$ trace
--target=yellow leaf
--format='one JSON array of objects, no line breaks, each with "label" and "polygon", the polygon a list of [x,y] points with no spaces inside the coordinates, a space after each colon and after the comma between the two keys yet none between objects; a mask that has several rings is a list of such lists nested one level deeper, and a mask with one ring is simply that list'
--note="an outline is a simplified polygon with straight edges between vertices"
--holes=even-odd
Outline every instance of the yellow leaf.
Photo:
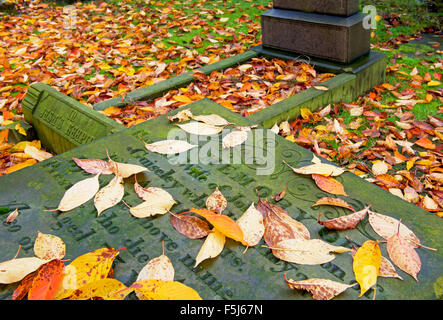
[{"label": "yellow leaf", "polygon": [[31,159],[26,160],[26,161],[15,165],[7,168],[6,171],[7,175],[8,174],[13,172],[24,168],[35,164],[36,162],[37,164],[37,160],[33,159],[32,159]]},{"label": "yellow leaf", "polygon": [[101,279],[90,283],[78,289],[70,296],[69,296],[68,300],[88,300],[92,298],[101,298],[105,300],[123,300],[127,295],[119,292],[127,288],[124,284],[119,281],[115,279],[109,278]]},{"label": "yellow leaf", "polygon": [[370,288],[375,285],[378,277],[381,263],[381,252],[379,247],[377,241],[367,240],[357,251],[354,257],[353,264],[353,269],[355,276],[356,280],[359,284],[361,290],[360,297]]},{"label": "yellow leaf", "polygon": [[295,142],[295,138],[294,135],[291,135],[284,138],[287,140],[293,142]]},{"label": "yellow leaf", "polygon": [[311,111],[312,110],[310,110],[306,108],[301,108],[300,112],[303,119],[307,120],[311,118],[313,115]]},{"label": "yellow leaf", "polygon": [[224,247],[226,240],[225,235],[221,232],[214,228],[211,233],[209,233],[204,242],[198,254],[197,255],[195,264],[194,268],[198,266],[201,262],[207,259],[217,257],[222,251]]},{"label": "yellow leaf", "polygon": [[149,280],[143,280],[135,282],[128,288],[130,290],[124,290],[129,293],[134,290],[142,294],[146,297],[151,300],[202,300],[198,293],[193,289],[179,282],[175,281]]},{"label": "yellow leaf", "polygon": [[182,102],[187,104],[192,102],[192,100],[188,97],[184,95],[176,95],[178,96],[174,96],[173,99],[177,101]]},{"label": "yellow leaf", "polygon": [[429,86],[438,86],[442,83],[439,81],[431,80],[433,81],[430,81],[426,84]]}]

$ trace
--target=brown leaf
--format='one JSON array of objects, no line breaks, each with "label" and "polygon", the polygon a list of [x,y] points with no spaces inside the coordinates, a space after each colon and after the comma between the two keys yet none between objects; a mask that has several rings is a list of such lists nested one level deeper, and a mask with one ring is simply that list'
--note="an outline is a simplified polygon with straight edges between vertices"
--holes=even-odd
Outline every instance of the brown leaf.
[{"label": "brown leaf", "polygon": [[315,300],[330,300],[343,292],[347,289],[356,285],[356,283],[349,285],[344,284],[334,281],[326,279],[312,278],[304,280],[299,281],[295,281],[292,279],[286,279],[286,273],[285,275],[285,280],[291,289],[306,290],[310,292]]},{"label": "brown leaf", "polygon": [[17,208],[9,214],[5,221],[8,224],[14,221],[18,216],[19,212],[18,213],[18,208]]},{"label": "brown leaf", "polygon": [[194,216],[182,215],[178,215],[171,213],[170,221],[175,230],[186,237],[193,239],[197,239],[202,238],[208,235],[210,231],[209,225],[203,220],[199,218]]},{"label": "brown leaf", "polygon": [[84,159],[72,158],[76,164],[86,172],[89,173],[96,175],[97,174],[103,174],[107,175],[109,174],[113,174],[112,166],[110,165],[108,161],[106,161],[98,159]]},{"label": "brown leaf", "polygon": [[[379,276],[382,277],[388,277],[397,278],[401,280],[403,280],[404,279],[400,276],[399,276],[395,269],[393,265],[388,259],[383,256],[381,256],[381,262],[379,270]],[[353,258],[358,248],[353,246],[352,250],[351,248],[351,254]]]},{"label": "brown leaf", "polygon": [[206,207],[207,209],[215,212],[221,214],[223,211],[227,206],[227,200],[219,190],[217,186],[215,190],[207,199],[206,202]]},{"label": "brown leaf", "polygon": [[395,265],[405,272],[409,274],[417,281],[418,281],[417,275],[421,268],[421,261],[419,256],[415,250],[413,245],[411,245],[409,241],[402,237],[398,231],[397,233],[393,235],[387,239],[387,250],[390,258]]},{"label": "brown leaf", "polygon": [[344,230],[351,229],[355,228],[360,221],[363,220],[367,213],[370,207],[371,206],[366,206],[363,210],[344,216],[325,221],[321,221],[320,219],[321,213],[319,214],[318,219],[318,223],[324,226],[329,229],[340,230]]}]

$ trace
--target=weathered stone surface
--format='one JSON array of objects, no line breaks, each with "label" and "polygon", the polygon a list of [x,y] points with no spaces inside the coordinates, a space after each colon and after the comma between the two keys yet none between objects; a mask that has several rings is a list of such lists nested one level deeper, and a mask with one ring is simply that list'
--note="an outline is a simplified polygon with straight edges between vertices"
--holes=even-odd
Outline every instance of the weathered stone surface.
[{"label": "weathered stone surface", "polygon": [[[286,209],[291,216],[307,226],[312,238],[324,239],[334,245],[348,246],[345,235],[360,245],[367,239],[379,239],[365,218],[354,230],[339,232],[329,231],[317,223],[319,211],[326,220],[350,213],[345,209],[330,207],[311,207],[315,202],[326,194],[317,188],[311,178],[294,174],[281,160],[297,167],[309,164],[313,156],[311,152],[270,132],[255,141],[265,141],[269,147],[275,137],[275,171],[270,175],[256,175],[257,168],[263,166],[257,163],[245,164],[215,164],[215,158],[203,155],[204,140],[197,143],[201,146],[193,152],[202,152],[201,162],[196,164],[175,164],[166,156],[148,152],[138,136],[149,142],[166,139],[169,131],[177,127],[162,116],[74,149],[14,173],[0,178],[0,217],[4,222],[9,211],[18,208],[19,216],[12,224],[0,223],[0,256],[2,261],[13,258],[21,244],[20,257],[33,256],[33,244],[38,231],[60,236],[67,244],[66,260],[104,246],[127,249],[121,251],[116,261],[114,277],[127,285],[131,284],[147,261],[161,254],[163,240],[166,254],[174,265],[176,279],[196,289],[203,299],[310,299],[311,294],[290,290],[282,277],[285,272],[288,278],[300,280],[310,277],[326,278],[348,284],[355,282],[350,253],[339,254],[332,262],[316,266],[306,266],[287,263],[274,258],[270,250],[261,246],[264,242],[244,252],[244,246],[229,239],[220,256],[203,262],[197,268],[193,268],[195,259],[203,241],[185,238],[174,230],[167,215],[152,218],[138,219],[130,215],[128,208],[121,204],[104,211],[99,218],[91,200],[75,210],[63,213],[49,213],[42,210],[55,208],[66,190],[74,183],[90,176],[75,165],[71,157],[106,159],[106,148],[114,161],[143,165],[151,171],[138,174],[137,180],[144,186],[156,186],[166,189],[178,203],[171,210],[177,213],[196,207],[204,207],[206,198],[218,187],[228,201],[228,206],[224,213],[236,219],[257,199],[256,189],[262,199],[270,199],[288,184],[286,197],[277,204]],[[377,299],[435,299],[433,284],[441,274],[443,263],[442,227],[440,219],[374,185],[347,172],[337,178],[344,184],[348,197],[344,198],[358,210],[370,204],[373,210],[402,220],[421,239],[423,244],[438,249],[436,252],[417,248],[423,265],[416,281],[401,271],[397,270],[405,280],[378,278]],[[250,121],[206,99],[188,106],[195,115],[216,113],[236,125],[249,125]],[[126,179],[124,200],[132,207],[142,202],[134,193],[133,177]],[[357,286],[347,290],[335,299],[358,299],[359,291]],[[0,299],[9,299],[16,285],[0,285]],[[101,186],[105,186],[112,176],[100,176]],[[368,292],[362,299],[372,299],[372,291]],[[385,244],[380,244],[383,255],[387,256]],[[217,136],[220,146],[222,137]]]},{"label": "weathered stone surface", "polygon": [[295,11],[278,9],[273,8],[261,15],[262,41],[264,47],[269,47],[296,53],[344,63],[349,63],[361,56],[368,53],[370,49],[369,45],[370,41],[370,30],[364,28],[362,24],[365,14],[357,13],[349,17],[342,17]]},{"label": "weathered stone surface", "polygon": [[124,128],[125,127],[103,115],[89,108],[76,100],[57,91],[49,86],[41,83],[31,85],[24,100],[22,102],[22,106],[25,119],[28,123],[32,124],[43,146],[48,150],[57,153],[61,153],[78,146],[108,135]]},{"label": "weathered stone surface", "polygon": [[336,15],[349,16],[358,12],[359,8],[359,0],[274,0],[273,7],[283,9],[296,10],[308,12]]}]

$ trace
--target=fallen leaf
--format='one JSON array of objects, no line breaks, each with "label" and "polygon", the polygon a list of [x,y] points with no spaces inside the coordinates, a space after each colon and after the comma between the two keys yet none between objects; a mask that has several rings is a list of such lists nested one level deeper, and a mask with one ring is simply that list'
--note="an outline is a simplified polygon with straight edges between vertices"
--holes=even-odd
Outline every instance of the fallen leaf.
[{"label": "fallen leaf", "polygon": [[177,215],[171,212],[170,211],[171,215],[170,220],[173,227],[181,234],[191,239],[197,239],[202,238],[208,235],[210,231],[209,225],[203,220],[199,218],[194,216],[182,215]]},{"label": "fallen leaf", "polygon": [[103,160],[97,159],[84,159],[72,158],[76,164],[86,172],[89,173],[96,175],[97,174],[102,174],[106,175],[113,174],[112,166],[111,166],[109,162]]},{"label": "fallen leaf", "polygon": [[61,260],[55,259],[40,266],[35,277],[34,276],[33,282],[28,292],[28,300],[52,300],[55,296],[60,286],[61,286],[64,275],[63,271],[64,269],[64,264]]},{"label": "fallen leaf", "polygon": [[227,200],[219,190],[217,186],[216,189],[207,199],[206,202],[206,208],[219,214],[221,214],[223,211],[227,206]]},{"label": "fallen leaf", "polygon": [[248,131],[232,131],[224,136],[222,140],[222,144],[223,148],[231,148],[242,144],[247,140],[248,136]]},{"label": "fallen leaf", "polygon": [[115,162],[111,160],[108,162],[112,169],[112,172],[116,175],[121,177],[122,178],[127,178],[133,175],[135,175],[141,172],[148,171],[150,171],[146,168],[138,165],[125,163]]},{"label": "fallen leaf", "polygon": [[193,289],[177,281],[148,280],[141,280],[133,283],[128,289],[124,290],[124,294],[128,294],[134,290],[140,293],[148,299],[151,300],[202,300],[198,293]]},{"label": "fallen leaf", "polygon": [[199,146],[190,144],[186,141],[176,140],[163,140],[161,141],[155,142],[151,144],[145,144],[146,149],[149,151],[162,154],[174,154],[184,152]]},{"label": "fallen leaf", "polygon": [[100,279],[93,282],[89,283],[74,291],[72,295],[69,296],[67,300],[94,300],[98,298],[102,300],[122,300],[127,296],[120,292],[127,288],[124,284],[119,281],[115,279],[109,278],[104,279]]},{"label": "fallen leaf", "polygon": [[317,174],[312,174],[312,178],[313,178],[317,186],[323,191],[336,195],[341,195],[348,196],[345,191],[343,186],[340,182],[333,178],[329,176],[325,176]]},{"label": "fallen leaf", "polygon": [[354,257],[353,264],[353,269],[356,280],[359,284],[361,290],[359,298],[370,288],[376,284],[377,279],[379,272],[381,261],[381,252],[379,247],[377,241],[367,240],[363,244],[357,251]]},{"label": "fallen leaf", "polygon": [[65,256],[66,248],[65,244],[61,238],[54,235],[41,233],[39,230],[37,237],[34,243],[34,254],[39,258],[45,260],[59,259],[60,261]]},{"label": "fallen leaf", "polygon": [[73,209],[85,203],[91,199],[95,196],[99,189],[99,181],[98,179],[100,174],[98,174],[93,177],[85,179],[76,183],[67,190],[61,200],[57,208],[52,210],[44,210],[48,212],[53,211],[68,211]]},{"label": "fallen leaf", "polygon": [[345,169],[343,169],[334,165],[332,165],[324,163],[314,163],[314,164],[299,168],[294,168],[292,167],[284,161],[283,161],[288,167],[292,169],[295,173],[309,175],[316,174],[326,176],[337,176],[345,172]]},{"label": "fallen leaf", "polygon": [[226,215],[218,214],[212,211],[203,208],[201,209],[191,208],[190,211],[195,213],[203,217],[210,223],[213,225],[215,229],[219,231],[227,237],[240,242],[246,245],[243,239],[243,233],[241,229],[236,222]]},{"label": "fallen leaf", "polygon": [[187,121],[193,118],[193,115],[190,109],[185,109],[180,111],[175,115],[171,116],[167,116],[168,120],[172,122],[177,120],[178,122],[182,122]]},{"label": "fallen leaf", "polygon": [[291,289],[304,290],[310,292],[315,300],[331,300],[336,296],[340,294],[349,288],[355,286],[355,284],[348,285],[327,279],[312,278],[304,280],[298,281],[291,279],[287,280],[285,276],[285,280]]},{"label": "fallen leaf", "polygon": [[220,133],[223,129],[223,127],[219,127],[212,125],[211,125],[204,123],[193,121],[194,122],[190,122],[183,124],[177,124],[178,128],[179,127],[183,130],[191,134],[198,135],[215,135]]},{"label": "fallen leaf", "polygon": [[394,218],[374,212],[369,209],[369,222],[374,231],[380,236],[386,240],[390,238],[397,233],[398,226],[400,222],[400,227],[399,231],[402,238],[406,239],[413,247],[417,247],[421,246],[420,241],[414,233],[402,223],[398,220]]},{"label": "fallen leaf", "polygon": [[109,184],[104,187],[97,192],[94,198],[94,205],[97,210],[97,216],[99,216],[103,211],[112,207],[119,203],[122,199],[124,195],[124,190],[123,181],[121,176],[117,175],[109,183]]},{"label": "fallen leaf", "polygon": [[137,194],[145,201],[140,204],[130,208],[130,213],[134,216],[138,218],[144,218],[149,217],[155,215],[164,214],[169,211],[176,202],[170,194],[166,191],[160,188],[154,187],[150,187],[146,189],[140,187],[136,189]]},{"label": "fallen leaf", "polygon": [[44,151],[39,150],[35,147],[33,146],[27,145],[24,150],[24,153],[29,155],[33,158],[38,161],[42,161],[50,158],[53,156],[52,154]]},{"label": "fallen leaf", "polygon": [[23,258],[18,258],[6,261],[0,263],[0,284],[8,284],[20,281],[28,275],[38,269],[42,265],[49,261],[34,257],[27,257]]},{"label": "fallen leaf", "polygon": [[216,114],[212,114],[208,115],[201,115],[193,116],[192,118],[197,121],[202,122],[208,125],[213,126],[225,126],[229,124],[229,123],[227,120],[220,116]]},{"label": "fallen leaf", "polygon": [[400,232],[400,221],[398,224],[398,231],[387,239],[387,251],[390,258],[395,265],[403,271],[407,273],[413,277],[417,282],[418,280],[417,275],[421,268],[421,261],[418,255],[410,241],[402,236]]},{"label": "fallen leaf", "polygon": [[28,292],[32,285],[34,278],[37,274],[37,272],[32,272],[22,279],[20,283],[14,291],[12,295],[12,300],[21,300],[25,298],[27,296]]},{"label": "fallen leaf", "polygon": [[[381,261],[379,271],[379,277],[388,277],[397,278],[401,280],[403,280],[404,279],[400,276],[399,276],[395,269],[394,265],[386,258],[383,256],[381,256]],[[354,257],[356,252],[358,248],[354,247],[353,247],[351,251],[352,258],[353,257]]]},{"label": "fallen leaf", "polygon": [[216,229],[214,229],[209,233],[197,255],[196,260],[196,264],[195,262],[194,268],[198,266],[201,262],[207,259],[217,257],[222,251],[226,240],[226,236],[222,233]]},{"label": "fallen leaf", "polygon": [[243,231],[243,237],[244,241],[250,246],[254,246],[258,244],[263,236],[265,230],[263,218],[262,214],[255,208],[254,203],[251,203],[250,207],[249,207],[237,221],[237,223]]},{"label": "fallen leaf", "polygon": [[324,197],[320,199],[316,202],[316,203],[312,205],[312,207],[322,205],[338,206],[341,207],[351,210],[355,212],[355,209],[345,201],[339,198]]},{"label": "fallen leaf", "polygon": [[370,207],[369,205],[362,210],[345,216],[343,216],[325,221],[320,221],[321,213],[319,214],[318,219],[318,223],[324,226],[329,229],[339,230],[343,230],[354,229],[361,220],[363,220],[367,213]]},{"label": "fallen leaf", "polygon": [[18,213],[18,208],[17,208],[9,214],[5,221],[5,223],[9,224],[10,223],[14,221],[18,216],[19,212]]},{"label": "fallen leaf", "polygon": [[288,239],[278,242],[274,247],[270,247],[274,256],[282,260],[293,263],[305,265],[313,265],[322,264],[333,260],[336,257],[330,252],[341,253],[349,251],[351,249],[344,247],[331,245],[319,239],[306,239],[298,238],[296,239]]}]

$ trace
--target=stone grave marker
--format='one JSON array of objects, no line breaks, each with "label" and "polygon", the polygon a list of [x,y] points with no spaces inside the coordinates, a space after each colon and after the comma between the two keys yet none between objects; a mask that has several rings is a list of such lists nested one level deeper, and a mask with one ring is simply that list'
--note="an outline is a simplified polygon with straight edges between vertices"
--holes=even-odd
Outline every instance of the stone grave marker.
[{"label": "stone grave marker", "polygon": [[323,59],[345,63],[349,63],[370,52],[370,29],[365,28],[363,24],[366,15],[358,12],[358,1],[351,0],[347,1],[297,1],[282,0],[274,3],[274,8],[261,15],[262,38],[263,46]]},{"label": "stone grave marker", "polygon": [[[253,162],[234,164],[237,153],[232,152],[222,163],[217,163],[218,157],[210,154],[206,139],[188,141],[200,145],[190,151],[200,155],[198,163],[177,163],[180,154],[171,158],[147,151],[139,136],[149,143],[166,139],[173,129],[184,134],[175,124],[171,124],[166,117],[162,116],[83,145],[35,165],[0,178],[0,216],[3,222],[10,211],[19,208],[19,217],[10,224],[0,224],[0,261],[12,259],[21,245],[20,257],[33,256],[33,244],[38,231],[60,236],[67,245],[67,260],[102,247],[124,248],[115,261],[114,277],[127,285],[135,281],[138,273],[149,260],[161,255],[164,240],[165,252],[175,267],[175,279],[195,289],[203,299],[311,299],[309,292],[289,290],[282,275],[298,280],[315,277],[329,279],[347,284],[354,283],[351,254],[347,253],[337,254],[335,259],[322,265],[310,266],[288,263],[275,258],[269,249],[262,247],[263,241],[257,246],[244,251],[245,247],[228,238],[220,257],[204,261],[194,269],[195,259],[203,241],[187,239],[172,228],[168,214],[140,220],[132,216],[126,206],[121,203],[105,211],[98,218],[92,200],[69,212],[43,212],[57,206],[65,191],[76,182],[91,176],[75,165],[72,157],[106,159],[106,149],[114,161],[143,165],[151,171],[138,174],[137,179],[142,186],[156,186],[166,189],[178,203],[170,209],[177,214],[193,207],[203,209],[207,197],[218,187],[228,201],[228,207],[223,213],[237,220],[257,197],[270,200],[288,184],[286,196],[277,204],[308,228],[313,239],[322,239],[334,245],[349,246],[345,235],[360,246],[366,239],[380,239],[371,228],[366,217],[354,230],[337,232],[329,231],[316,222],[320,211],[325,220],[348,214],[349,210],[336,207],[311,207],[316,201],[327,194],[318,189],[311,178],[295,174],[282,161],[298,168],[311,163],[313,156],[311,152],[274,134],[270,130],[252,129],[250,144],[262,156]],[[418,236],[424,245],[439,249],[435,252],[418,247],[422,265],[417,281],[397,268],[398,273],[405,279],[378,278],[377,299],[435,299],[433,285],[441,274],[443,260],[442,229],[439,218],[346,171],[338,177],[349,197],[343,198],[358,210],[370,204],[374,211],[400,219]],[[215,113],[238,126],[252,125],[250,121],[205,98],[188,106],[194,115]],[[126,179],[124,200],[131,206],[142,203],[133,190],[133,177]],[[341,294],[335,299],[358,299],[359,290],[357,285]],[[16,285],[0,285],[0,299],[9,299]],[[112,176],[101,175],[99,180],[102,188]],[[218,134],[212,142],[220,147],[222,136]],[[372,292],[368,291],[361,299],[372,299]],[[387,256],[385,244],[380,244],[383,256]],[[271,169],[266,176],[262,171],[266,166]],[[275,146],[275,153],[266,152]]]}]

